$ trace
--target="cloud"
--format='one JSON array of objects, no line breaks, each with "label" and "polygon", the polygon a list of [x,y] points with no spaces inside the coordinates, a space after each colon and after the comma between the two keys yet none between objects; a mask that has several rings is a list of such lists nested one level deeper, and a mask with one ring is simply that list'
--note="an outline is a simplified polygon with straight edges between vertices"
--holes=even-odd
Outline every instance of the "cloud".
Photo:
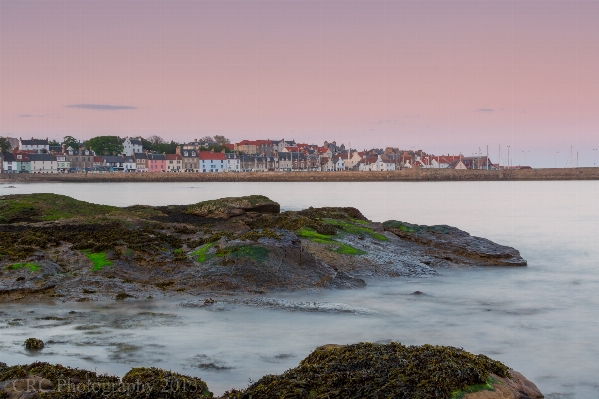
[{"label": "cloud", "polygon": [[476,112],[480,112],[487,113],[494,112],[494,109],[486,108],[480,108],[476,110]]},{"label": "cloud", "polygon": [[33,117],[33,115],[29,114],[21,114],[17,116],[20,117],[25,117],[23,118]]},{"label": "cloud", "polygon": [[116,105],[98,104],[74,104],[72,105],[67,105],[64,107],[75,108],[83,109],[100,110],[114,110],[133,109],[137,109],[137,107],[133,106]]}]

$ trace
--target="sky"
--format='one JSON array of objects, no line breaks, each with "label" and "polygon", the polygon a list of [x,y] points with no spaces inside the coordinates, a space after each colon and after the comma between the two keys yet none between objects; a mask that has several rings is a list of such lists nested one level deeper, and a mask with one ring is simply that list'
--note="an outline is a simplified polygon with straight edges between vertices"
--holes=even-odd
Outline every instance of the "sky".
[{"label": "sky", "polygon": [[83,140],[97,135],[142,136],[159,135],[167,140],[188,141],[208,135],[223,135],[234,141],[245,139],[290,139],[317,144],[330,140],[360,149],[387,146],[469,156],[480,151],[496,162],[501,145],[501,162],[505,164],[509,145],[511,163],[547,167],[573,165],[578,157],[579,166],[599,165],[599,39],[599,1],[213,1],[51,1],[0,0],[0,136],[61,138],[68,134]]}]

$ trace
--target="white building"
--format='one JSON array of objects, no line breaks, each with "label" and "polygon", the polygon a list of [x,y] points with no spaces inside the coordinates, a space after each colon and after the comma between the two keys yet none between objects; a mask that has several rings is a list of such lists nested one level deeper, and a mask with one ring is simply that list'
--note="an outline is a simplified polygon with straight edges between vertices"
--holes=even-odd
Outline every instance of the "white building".
[{"label": "white building", "polygon": [[30,162],[31,168],[30,173],[57,173],[57,162],[55,156],[48,154],[39,153],[37,154],[30,154],[28,155]]},{"label": "white building", "polygon": [[132,155],[125,155],[123,158],[123,170],[126,172],[134,172],[137,170],[136,167],[136,160],[134,156]]},{"label": "white building", "polygon": [[32,151],[37,154],[38,153],[49,153],[49,143],[48,139],[36,139],[32,138],[29,140],[24,140],[21,138],[19,138],[19,150],[24,151]]},{"label": "white building", "polygon": [[70,168],[70,161],[68,161],[66,155],[64,154],[57,154],[55,155],[56,161],[57,172],[68,172]]},{"label": "white building", "polygon": [[241,171],[241,167],[240,164],[241,164],[239,156],[235,153],[225,153],[226,161],[226,171],[229,172],[237,172]]},{"label": "white building", "polygon": [[123,154],[128,156],[132,156],[135,153],[139,153],[143,152],[143,148],[141,138],[130,138],[128,137],[124,140],[123,145]]}]

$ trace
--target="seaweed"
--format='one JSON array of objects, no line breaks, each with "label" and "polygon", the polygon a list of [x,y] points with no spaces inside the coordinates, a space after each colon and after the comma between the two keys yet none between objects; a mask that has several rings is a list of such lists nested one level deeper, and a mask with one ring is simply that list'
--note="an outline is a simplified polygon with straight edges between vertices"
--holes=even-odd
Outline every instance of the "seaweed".
[{"label": "seaweed", "polygon": [[45,346],[44,342],[42,340],[35,338],[29,338],[25,340],[24,344],[26,349],[35,350],[40,350],[44,348]]},{"label": "seaweed", "polygon": [[105,252],[96,253],[92,253],[88,251],[83,251],[86,257],[91,260],[93,264],[92,271],[97,271],[101,270],[105,267],[113,265],[113,262],[107,259]]},{"label": "seaweed", "polygon": [[306,238],[313,242],[315,242],[336,247],[332,251],[340,254],[351,255],[363,255],[367,253],[359,249],[353,247],[347,244],[334,240],[330,236],[321,234],[307,227],[303,227],[295,232],[299,237]]},{"label": "seaweed", "polygon": [[323,222],[334,226],[339,229],[351,234],[358,235],[367,235],[376,240],[381,241],[386,241],[389,239],[387,237],[381,234],[375,232],[370,228],[356,225],[354,221],[349,221],[333,219],[322,219]]},{"label": "seaweed", "polygon": [[222,249],[220,249],[216,252],[215,256],[219,257],[223,257],[227,259],[238,258],[249,258],[261,263],[264,263],[268,258],[269,251],[265,248],[260,246],[250,245],[241,245],[237,246],[233,246]]},{"label": "seaweed", "polygon": [[31,272],[36,272],[41,270],[40,266],[35,263],[31,262],[26,262],[22,263],[17,263],[6,267],[6,270],[12,270],[25,269]]},{"label": "seaweed", "polygon": [[376,398],[380,397],[401,399],[416,398],[425,399],[448,398],[453,392],[478,384],[485,384],[491,373],[504,377],[509,376],[509,370],[506,366],[483,355],[473,355],[460,348],[426,345],[418,346],[405,346],[398,343],[383,345],[367,343],[361,343],[342,347],[332,346],[318,348],[302,361],[298,367],[291,369],[280,375],[267,375],[243,390],[233,390],[225,393],[222,398],[231,399],[262,399],[283,397],[344,399],[349,398]]}]

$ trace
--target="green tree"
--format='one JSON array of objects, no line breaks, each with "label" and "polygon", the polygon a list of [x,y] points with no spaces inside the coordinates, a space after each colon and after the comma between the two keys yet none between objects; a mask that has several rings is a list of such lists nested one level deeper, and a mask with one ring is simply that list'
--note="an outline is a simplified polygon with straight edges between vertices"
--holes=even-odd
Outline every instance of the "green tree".
[{"label": "green tree", "polygon": [[169,143],[165,142],[163,138],[159,136],[154,135],[149,137],[146,139],[142,138],[142,145],[143,149],[153,152],[160,153],[175,154],[178,143],[172,141]]},{"label": "green tree", "polygon": [[66,146],[67,148],[70,147],[74,149],[74,150],[78,150],[79,146],[79,141],[75,138],[72,136],[69,135],[64,137],[63,142],[62,144]]},{"label": "green tree", "polygon": [[61,144],[56,140],[50,140],[49,142],[49,146],[60,146]]},{"label": "green tree", "polygon": [[230,140],[224,136],[220,135],[215,135],[214,137],[214,141],[218,144],[220,145],[229,144],[230,142]]},{"label": "green tree", "polygon": [[7,138],[3,137],[0,137],[0,152],[7,152],[11,149],[11,145]]},{"label": "green tree", "polygon": [[113,153],[120,154],[123,152],[123,148],[122,139],[117,136],[97,136],[85,142],[85,146],[89,149],[93,150],[97,155],[113,155]]}]

